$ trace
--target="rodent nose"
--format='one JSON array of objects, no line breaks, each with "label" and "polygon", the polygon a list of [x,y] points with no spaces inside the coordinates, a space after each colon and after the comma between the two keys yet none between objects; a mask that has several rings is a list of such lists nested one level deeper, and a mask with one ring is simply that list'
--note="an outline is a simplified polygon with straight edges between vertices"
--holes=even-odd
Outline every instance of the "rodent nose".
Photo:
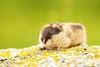
[{"label": "rodent nose", "polygon": [[41,40],[44,44],[45,41],[42,36]]},{"label": "rodent nose", "polygon": [[51,37],[50,38],[47,34],[47,36],[43,36],[41,39],[41,40],[45,45],[46,43]]},{"label": "rodent nose", "polygon": [[41,40],[45,45],[46,41],[45,40],[42,36]]},{"label": "rodent nose", "polygon": [[45,39],[43,39],[43,43],[46,43]]}]

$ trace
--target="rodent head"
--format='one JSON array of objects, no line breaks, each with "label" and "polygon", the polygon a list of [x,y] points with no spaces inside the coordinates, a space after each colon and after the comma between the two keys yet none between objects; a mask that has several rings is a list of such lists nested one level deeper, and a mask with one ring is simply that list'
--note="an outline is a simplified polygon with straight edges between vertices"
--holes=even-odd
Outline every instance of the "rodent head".
[{"label": "rodent head", "polygon": [[47,41],[52,38],[53,35],[55,35],[59,34],[62,30],[62,26],[60,24],[56,23],[51,23],[51,24],[47,26],[42,29],[41,34],[42,35],[40,39],[41,39],[41,43],[42,41],[45,45]]}]

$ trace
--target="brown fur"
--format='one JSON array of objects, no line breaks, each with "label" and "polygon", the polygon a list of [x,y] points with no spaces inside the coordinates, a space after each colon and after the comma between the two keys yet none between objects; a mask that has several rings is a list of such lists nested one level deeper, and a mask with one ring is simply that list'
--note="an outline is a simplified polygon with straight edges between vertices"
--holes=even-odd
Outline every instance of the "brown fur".
[{"label": "brown fur", "polygon": [[75,23],[58,23],[60,24],[56,23],[52,23],[52,24],[46,26],[45,25],[41,31],[39,38],[40,46],[41,49],[50,49],[63,47],[64,48],[75,47],[76,46],[85,45],[86,37],[86,35],[85,30],[83,25]]}]

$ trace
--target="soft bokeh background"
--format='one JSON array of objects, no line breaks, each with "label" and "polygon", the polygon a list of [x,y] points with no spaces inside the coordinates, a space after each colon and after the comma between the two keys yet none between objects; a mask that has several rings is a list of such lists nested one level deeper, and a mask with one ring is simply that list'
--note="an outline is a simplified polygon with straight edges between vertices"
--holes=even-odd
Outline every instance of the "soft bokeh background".
[{"label": "soft bokeh background", "polygon": [[51,22],[76,22],[81,23],[86,27],[87,33],[87,44],[90,45],[100,45],[100,11],[100,0],[0,0],[0,49],[7,48],[12,48],[10,47],[17,48],[22,48],[27,47],[38,44],[38,39],[40,30],[42,27],[42,26]]}]

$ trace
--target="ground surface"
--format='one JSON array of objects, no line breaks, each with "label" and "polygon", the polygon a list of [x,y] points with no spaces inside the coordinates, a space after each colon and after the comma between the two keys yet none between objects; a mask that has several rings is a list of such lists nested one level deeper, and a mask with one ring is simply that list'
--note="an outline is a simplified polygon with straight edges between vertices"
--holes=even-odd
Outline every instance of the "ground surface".
[{"label": "ground surface", "polygon": [[33,47],[29,47],[21,49],[13,49],[15,48],[4,49],[0,50],[0,67],[100,67],[100,46],[95,46],[87,47],[89,46],[81,47],[80,46],[67,49],[51,50],[46,50],[40,51],[38,46],[31,46]]}]

